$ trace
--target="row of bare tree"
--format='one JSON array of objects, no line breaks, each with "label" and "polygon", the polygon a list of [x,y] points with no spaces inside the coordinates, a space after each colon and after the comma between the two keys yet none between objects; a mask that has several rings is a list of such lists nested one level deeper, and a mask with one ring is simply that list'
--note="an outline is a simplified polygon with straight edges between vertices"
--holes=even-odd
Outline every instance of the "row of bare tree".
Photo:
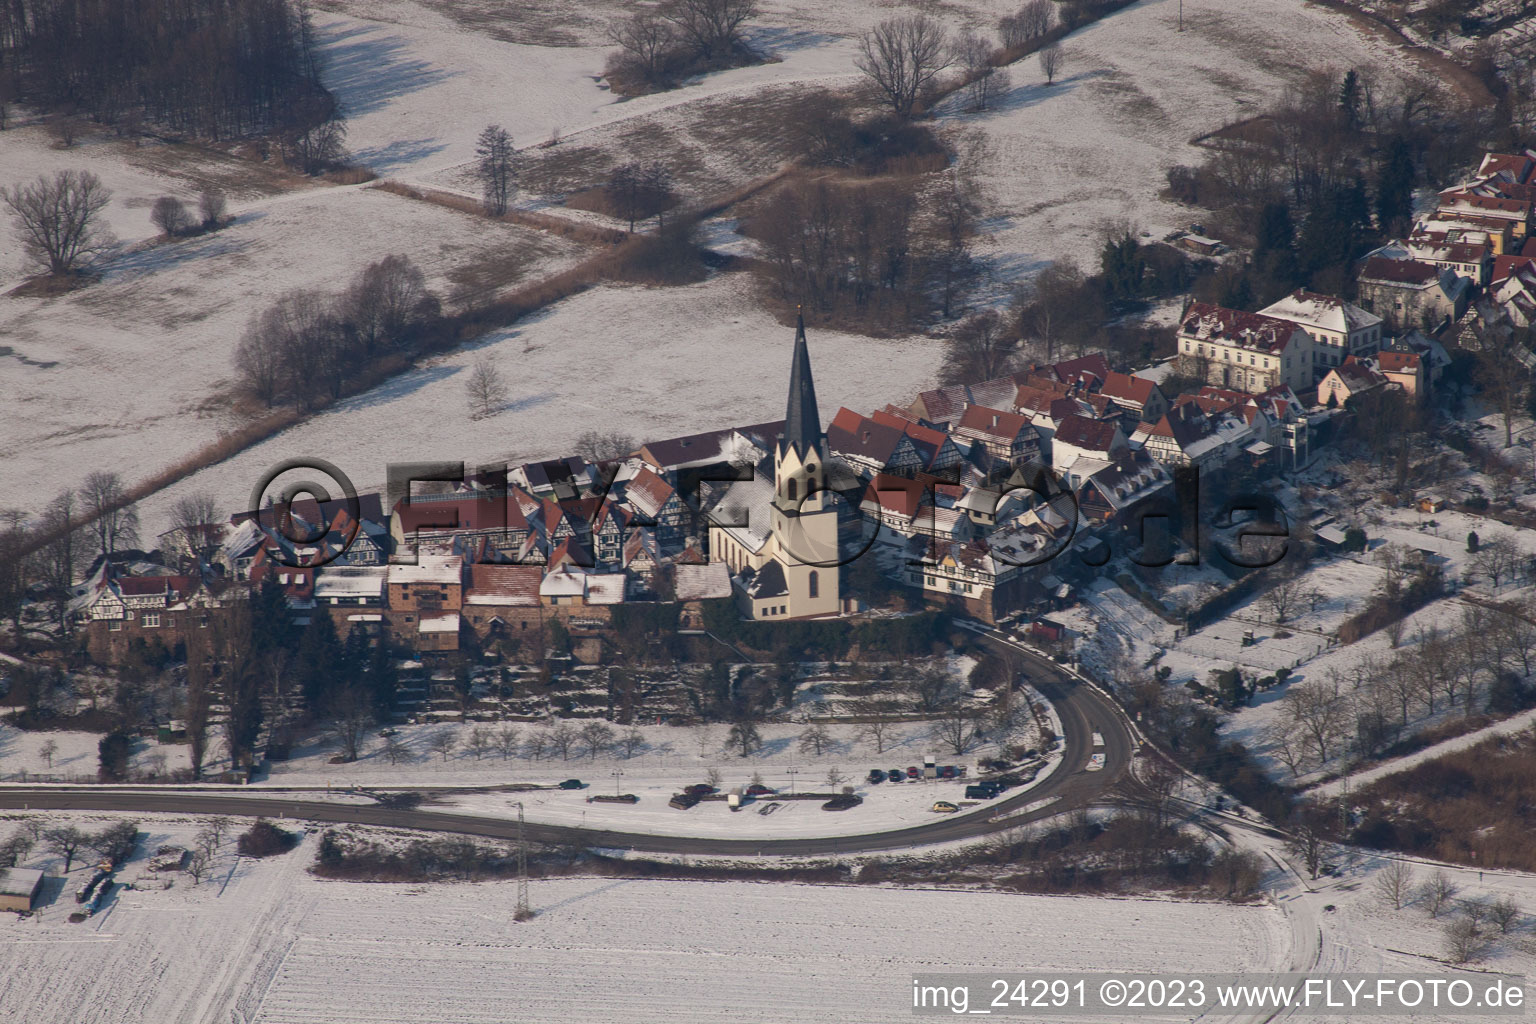
[{"label": "row of bare tree", "polygon": [[372,361],[391,354],[414,355],[440,316],[440,300],[426,288],[425,277],[409,258],[396,254],[367,266],[340,295],[304,289],[286,292],[251,320],[233,356],[239,383],[244,390],[270,407],[283,400],[308,410],[328,398],[341,397],[350,381],[360,376]]}]

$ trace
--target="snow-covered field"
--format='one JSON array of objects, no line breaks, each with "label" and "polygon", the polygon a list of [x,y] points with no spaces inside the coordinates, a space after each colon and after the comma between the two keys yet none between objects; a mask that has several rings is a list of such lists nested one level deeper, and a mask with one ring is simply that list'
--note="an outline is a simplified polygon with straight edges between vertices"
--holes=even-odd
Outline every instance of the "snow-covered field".
[{"label": "snow-covered field", "polygon": [[[307,422],[156,495],[143,513],[157,520],[181,492],[207,490],[226,503],[244,502],[263,472],[282,459],[297,456],[319,457],[335,463],[361,489],[383,486],[388,462],[462,460],[471,466],[521,462],[567,453],[578,435],[593,429],[622,431],[642,441],[783,418],[793,333],[752,305],[749,280],[733,273],[680,289],[599,286],[457,352],[435,359],[374,390],[345,401]],[[811,331],[810,347],[824,422],[843,404],[866,411],[894,400],[904,401],[932,379],[942,354],[939,344],[921,339],[878,340],[825,331]],[[471,421],[462,379],[477,356],[494,357],[508,379],[511,393],[503,411],[487,420]]]},{"label": "snow-covered field", "polygon": [[[405,252],[441,284],[450,271],[510,249],[543,273],[570,256],[547,239],[355,187],[309,187],[253,169],[241,184],[236,162],[210,155],[182,167],[158,151],[90,139],[69,151],[53,150],[37,128],[8,131],[0,179],[71,165],[95,168],[118,193],[108,217],[125,244],[150,237],[147,208],[160,193],[190,196],[207,179],[226,183],[242,221],[220,235],[117,259],[104,284],[53,299],[6,299],[0,325],[9,354],[0,358],[0,400],[21,411],[0,427],[0,505],[34,506],[95,468],[115,468],[131,482],[180,459],[227,429],[217,396],[229,375],[229,353],[247,317],[284,287],[335,287],[360,265],[390,252]],[[1029,60],[1014,70],[1015,89],[995,112],[975,116],[944,110],[945,128],[979,130],[989,143],[983,170],[994,194],[984,246],[1000,289],[1048,259],[1091,252],[1097,223],[1126,215],[1150,231],[1179,225],[1186,214],[1155,199],[1166,165],[1196,158],[1186,140],[1251,111],[1311,67],[1399,68],[1399,55],[1358,37],[1344,19],[1293,0],[1187,0],[1182,35],[1169,2],[1138,4],[1072,37],[1063,81],[1046,89]],[[614,428],[649,438],[775,416],[783,391],[778,332],[740,281],[719,280],[658,294],[620,288],[582,295],[485,342],[517,384],[511,409],[487,423],[469,424],[458,380],[472,352],[449,356],[345,405],[190,484],[238,507],[261,471],[282,456],[313,455],[336,461],[361,484],[378,482],[389,458],[484,460],[558,455],[584,430]],[[527,148],[560,133],[562,146],[605,146],[634,124],[663,139],[709,104],[794,84],[850,84],[855,33],[890,13],[886,4],[771,2],[751,32],[776,62],[706,76],[672,92],[619,102],[597,81],[606,49],[602,29],[614,12],[601,5],[493,7],[400,0],[366,4],[337,0],[316,16],[331,80],[349,117],[348,145],[364,163],[405,180],[453,180],[485,123],[500,122]],[[940,353],[933,342],[826,336],[815,356],[825,402],[863,407],[904,400],[931,383]],[[1012,4],[975,0],[939,11],[951,28],[990,28]],[[730,143],[695,139],[690,153],[717,164]],[[145,508],[146,534],[162,528],[167,495]]]},{"label": "snow-covered field", "polygon": [[[51,883],[46,905],[29,921],[0,916],[0,1019],[39,1024],[125,1024],[231,1020],[253,1024],[354,1021],[433,1024],[694,1021],[836,1022],[895,1019],[909,1014],[913,973],[938,971],[1203,970],[1281,969],[1292,955],[1290,929],[1275,909],[1134,899],[1060,898],[970,892],[774,884],[659,882],[597,877],[535,881],[530,895],[538,916],[527,924],[512,921],[516,883],[404,885],[324,882],[304,873],[317,844],[312,835],[297,851],[268,861],[235,860],[227,839],[212,880],[195,887],[182,875],[170,890],[118,891],[106,911],[78,925],[66,922],[83,869],[74,870],[63,894]],[[166,819],[145,822],[151,844],[190,840],[196,824]]]}]

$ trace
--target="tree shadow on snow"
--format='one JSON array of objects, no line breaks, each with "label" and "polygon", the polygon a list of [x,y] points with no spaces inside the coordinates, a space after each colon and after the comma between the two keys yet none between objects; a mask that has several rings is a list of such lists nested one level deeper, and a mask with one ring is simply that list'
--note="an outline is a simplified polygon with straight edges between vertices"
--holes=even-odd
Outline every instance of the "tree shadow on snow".
[{"label": "tree shadow on snow", "polygon": [[393,402],[411,395],[429,385],[439,382],[463,371],[465,367],[437,366],[419,369],[395,378],[362,394],[344,400],[333,405],[330,411],[337,413],[346,413]]},{"label": "tree shadow on snow", "polygon": [[323,75],[325,85],[335,93],[346,115],[352,117],[376,111],[398,97],[441,83],[462,73],[434,66],[411,55],[410,41],[402,37],[385,35],[373,26],[335,27],[321,30],[325,67]]},{"label": "tree shadow on snow", "polygon": [[230,237],[221,233],[177,241],[168,241],[143,248],[126,251],[108,258],[100,267],[103,283],[120,283],[144,276],[169,270],[188,262],[233,254],[247,249],[247,241]]},{"label": "tree shadow on snow", "polygon": [[1025,109],[1039,104],[1051,98],[1072,92],[1082,83],[1109,74],[1103,69],[1095,69],[1066,76],[1049,85],[1042,82],[1016,86],[997,98],[987,113],[1006,113]]},{"label": "tree shadow on snow", "polygon": [[354,155],[357,161],[377,172],[387,172],[428,158],[444,150],[447,146],[433,138],[413,140],[400,140],[389,144],[356,151]]},{"label": "tree shadow on snow", "polygon": [[748,44],[760,53],[776,55],[798,50],[810,49],[838,42],[842,37],[808,30],[783,27],[766,26],[753,29],[748,34]]}]

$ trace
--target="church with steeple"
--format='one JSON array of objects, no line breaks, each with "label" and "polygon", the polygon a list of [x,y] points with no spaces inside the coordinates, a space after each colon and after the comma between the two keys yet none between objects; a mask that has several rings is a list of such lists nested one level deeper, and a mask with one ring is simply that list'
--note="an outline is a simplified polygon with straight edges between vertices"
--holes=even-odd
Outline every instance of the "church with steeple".
[{"label": "church with steeple", "polygon": [[764,472],[732,485],[716,509],[709,531],[711,559],[728,563],[735,578],[737,595],[744,612],[754,619],[768,620],[836,615],[841,611],[838,513],[828,488],[827,448],[822,429],[802,316],[797,323],[784,428],[773,452],[771,481]]}]

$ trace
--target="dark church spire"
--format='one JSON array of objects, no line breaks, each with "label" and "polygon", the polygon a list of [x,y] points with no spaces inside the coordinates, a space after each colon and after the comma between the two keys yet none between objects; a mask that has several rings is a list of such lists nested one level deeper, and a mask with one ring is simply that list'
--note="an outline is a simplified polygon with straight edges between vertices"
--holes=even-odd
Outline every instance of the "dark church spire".
[{"label": "dark church spire", "polygon": [[821,448],[822,433],[806,339],[804,322],[802,313],[797,316],[797,324],[783,440],[786,449],[792,448],[803,458],[807,451]]}]

